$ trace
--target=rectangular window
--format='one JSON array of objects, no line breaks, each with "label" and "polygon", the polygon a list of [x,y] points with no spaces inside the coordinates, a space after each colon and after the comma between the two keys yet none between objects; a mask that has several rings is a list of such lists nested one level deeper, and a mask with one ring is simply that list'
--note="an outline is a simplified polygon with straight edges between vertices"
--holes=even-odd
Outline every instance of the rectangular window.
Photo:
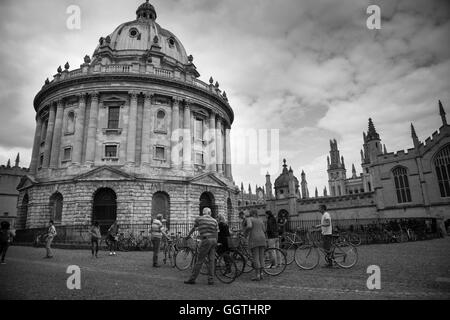
[{"label": "rectangular window", "polygon": [[160,146],[156,146],[158,147],[155,147],[155,159],[158,160],[165,160],[165,148]]},{"label": "rectangular window", "polygon": [[63,158],[62,161],[71,161],[71,156],[72,148],[70,147],[66,147],[68,148],[64,148],[63,154]]},{"label": "rectangular window", "polygon": [[106,145],[105,148],[105,158],[117,158],[117,150],[118,146],[116,145]]},{"label": "rectangular window", "polygon": [[196,153],[195,156],[195,164],[200,165],[204,165],[204,157],[203,153]]},{"label": "rectangular window", "polygon": [[119,127],[119,121],[120,111],[120,107],[109,107],[108,112],[108,129],[118,129]]},{"label": "rectangular window", "polygon": [[195,139],[203,141],[203,120],[198,118],[195,118],[194,126],[195,134]]},{"label": "rectangular window", "polygon": [[41,154],[39,160],[39,167],[40,169],[43,165],[44,158],[44,154]]}]

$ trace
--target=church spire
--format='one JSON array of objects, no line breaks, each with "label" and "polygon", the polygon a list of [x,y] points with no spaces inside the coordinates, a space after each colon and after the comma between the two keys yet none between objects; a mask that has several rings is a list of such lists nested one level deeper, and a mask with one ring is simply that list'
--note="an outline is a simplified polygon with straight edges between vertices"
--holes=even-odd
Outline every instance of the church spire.
[{"label": "church spire", "polygon": [[417,148],[419,146],[420,142],[418,138],[413,124],[411,122],[411,134],[413,141],[414,147]]},{"label": "church spire", "polygon": [[352,178],[356,178],[357,176],[355,166],[356,165],[352,164]]},{"label": "church spire", "polygon": [[372,120],[373,119],[369,118],[368,130],[367,137],[367,141],[374,140],[378,140],[380,139],[379,135],[376,130]]},{"label": "church spire", "polygon": [[446,114],[441,101],[439,99],[439,110],[443,125],[444,126],[448,125],[447,124]]},{"label": "church spire", "polygon": [[20,154],[18,153],[16,157],[15,163],[15,167],[19,167],[20,159]]}]

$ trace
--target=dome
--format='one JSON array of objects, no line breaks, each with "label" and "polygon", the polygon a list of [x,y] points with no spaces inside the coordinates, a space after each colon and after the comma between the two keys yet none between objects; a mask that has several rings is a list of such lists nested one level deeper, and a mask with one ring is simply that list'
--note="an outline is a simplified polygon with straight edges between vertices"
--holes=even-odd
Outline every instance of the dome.
[{"label": "dome", "polygon": [[139,6],[136,12],[136,20],[130,21],[119,25],[111,34],[104,38],[100,38],[99,44],[94,53],[94,57],[104,53],[111,57],[113,63],[121,62],[123,60],[133,60],[137,57],[149,56],[151,52],[165,57],[174,64],[179,63],[186,66],[190,62],[183,45],[175,35],[155,22],[157,16],[154,8],[148,1]]},{"label": "dome", "polygon": [[[294,173],[292,169],[287,169],[286,161],[284,158],[283,162],[284,162],[283,166],[283,170],[279,177],[275,180],[274,186],[276,189],[279,188],[289,187],[290,175],[290,173]],[[294,176],[293,177],[295,182],[295,185],[296,189],[299,185],[299,182],[297,178]]]}]

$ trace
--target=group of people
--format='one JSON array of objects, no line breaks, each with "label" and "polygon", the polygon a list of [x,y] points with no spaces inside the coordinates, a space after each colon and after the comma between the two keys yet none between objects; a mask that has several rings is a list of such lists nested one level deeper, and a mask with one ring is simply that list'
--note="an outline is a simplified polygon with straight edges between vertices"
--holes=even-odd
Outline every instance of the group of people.
[{"label": "group of people", "polygon": [[[240,231],[247,238],[248,247],[251,252],[255,274],[251,281],[262,281],[265,259],[264,254],[266,247],[273,248],[278,248],[286,230],[287,218],[281,214],[277,220],[271,211],[266,211],[267,223],[258,217],[258,210],[252,210],[248,213],[239,212]],[[206,259],[208,258],[208,284],[214,284],[215,252],[221,254],[229,250],[228,241],[231,232],[223,214],[212,215],[212,210],[206,206],[194,221],[194,225],[186,237],[187,240],[198,229],[200,241],[198,252],[198,258],[189,279],[184,282],[188,284],[194,284]],[[151,240],[153,248],[153,267],[159,267],[158,259],[162,237],[168,237],[163,225],[163,216],[159,214],[151,222]],[[330,251],[332,239],[332,231],[331,218],[324,205],[320,205],[319,210],[322,215],[321,223],[315,227],[321,229],[323,237],[323,245],[327,255]],[[1,224],[0,235],[0,248],[1,264],[4,264],[6,252],[14,234],[10,230],[10,224],[4,220]],[[98,257],[99,243],[102,237],[99,223],[95,220],[89,232],[91,239],[91,251],[93,257]],[[119,224],[115,221],[109,228],[107,234],[110,256],[115,256],[116,252],[119,232]],[[46,235],[46,258],[53,258],[51,245],[57,233],[53,221],[50,220]],[[278,254],[272,253],[271,261],[275,267],[283,263],[281,255],[277,250]],[[326,259],[328,267],[333,265],[331,259]],[[230,257],[225,255],[226,263],[230,261]]]}]

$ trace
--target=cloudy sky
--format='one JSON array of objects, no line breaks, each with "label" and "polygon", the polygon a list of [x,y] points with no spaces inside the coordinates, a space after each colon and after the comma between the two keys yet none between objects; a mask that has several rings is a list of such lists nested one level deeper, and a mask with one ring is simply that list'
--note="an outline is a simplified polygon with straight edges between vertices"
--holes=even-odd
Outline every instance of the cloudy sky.
[{"label": "cloudy sky", "polygon": [[[410,123],[414,123],[419,138],[423,140],[439,128],[438,98],[450,114],[450,2],[424,0],[388,1],[336,0],[152,0],[158,15],[157,23],[177,35],[194,61],[205,82],[212,76],[227,93],[236,115],[232,130],[257,129],[280,129],[279,165],[270,171],[273,181],[280,170],[281,159],[285,158],[298,176],[302,169],[306,171],[311,195],[317,185],[320,192],[327,183],[326,158],[329,151],[329,139],[336,138],[350,172],[352,162],[361,172],[359,151],[362,144],[362,132],[367,130],[367,120],[371,116],[389,152],[411,148]],[[28,167],[35,125],[32,101],[47,77],[52,78],[58,66],[68,61],[72,69],[77,68],[86,54],[92,55],[100,36],[108,36],[120,23],[134,19],[136,9],[143,0],[39,0],[0,0],[0,163],[4,163],[18,152],[22,154],[22,165]],[[261,165],[234,165],[233,170],[236,183],[244,182],[246,186],[265,183]],[[81,8],[81,30],[68,30],[66,8],[73,3]],[[373,3],[381,8],[381,30],[368,30],[366,8]],[[233,147],[238,141],[234,134]]]}]

